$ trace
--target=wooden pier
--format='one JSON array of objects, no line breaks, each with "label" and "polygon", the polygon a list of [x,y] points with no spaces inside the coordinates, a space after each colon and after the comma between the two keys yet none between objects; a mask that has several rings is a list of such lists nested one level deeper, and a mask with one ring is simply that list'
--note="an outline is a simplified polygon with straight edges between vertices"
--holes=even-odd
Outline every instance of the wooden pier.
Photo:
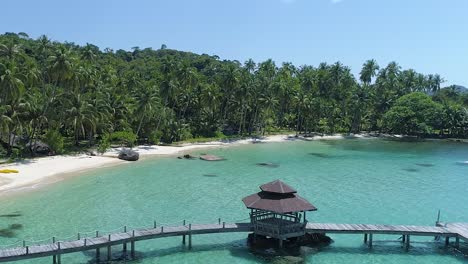
[{"label": "wooden pier", "polygon": [[[71,253],[95,250],[97,263],[101,260],[101,249],[106,249],[107,259],[111,259],[111,246],[122,245],[122,254],[127,255],[127,244],[130,244],[130,248],[129,257],[135,258],[135,242],[166,237],[182,236],[182,244],[186,241],[185,237],[188,236],[188,248],[192,248],[192,236],[200,234],[226,233],[233,232],[252,232],[254,227],[249,223],[234,223],[232,224],[219,222],[216,224],[192,224],[177,226],[164,226],[133,230],[129,231],[125,230],[104,236],[86,237],[71,241],[57,241],[49,244],[0,249],[0,262],[14,261],[52,256],[53,264],[61,264],[61,255]],[[468,242],[468,223],[443,223],[437,222],[436,226],[379,225],[359,224],[337,224],[315,223],[306,223],[306,233],[343,234],[360,234],[364,236],[364,242],[372,247],[373,235],[381,234],[384,235],[398,235],[403,237],[402,242],[409,248],[411,236],[425,236],[444,237],[448,246],[450,238],[455,238],[455,246],[458,247],[461,240]]]}]

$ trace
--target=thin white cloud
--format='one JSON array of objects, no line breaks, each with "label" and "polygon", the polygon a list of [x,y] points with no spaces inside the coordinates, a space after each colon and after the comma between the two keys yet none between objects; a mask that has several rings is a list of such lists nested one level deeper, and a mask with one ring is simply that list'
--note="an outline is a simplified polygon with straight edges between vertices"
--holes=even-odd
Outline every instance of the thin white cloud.
[{"label": "thin white cloud", "polygon": [[343,1],[344,0],[331,0],[331,3],[336,4],[337,4]]}]

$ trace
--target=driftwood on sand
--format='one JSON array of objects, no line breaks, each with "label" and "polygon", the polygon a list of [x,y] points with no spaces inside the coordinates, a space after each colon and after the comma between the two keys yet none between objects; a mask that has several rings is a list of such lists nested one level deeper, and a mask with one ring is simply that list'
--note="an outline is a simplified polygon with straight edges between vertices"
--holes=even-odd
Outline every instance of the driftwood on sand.
[{"label": "driftwood on sand", "polygon": [[206,155],[202,155],[201,154],[200,159],[207,161],[219,161],[226,160],[222,157],[216,156],[215,155],[205,154]]}]

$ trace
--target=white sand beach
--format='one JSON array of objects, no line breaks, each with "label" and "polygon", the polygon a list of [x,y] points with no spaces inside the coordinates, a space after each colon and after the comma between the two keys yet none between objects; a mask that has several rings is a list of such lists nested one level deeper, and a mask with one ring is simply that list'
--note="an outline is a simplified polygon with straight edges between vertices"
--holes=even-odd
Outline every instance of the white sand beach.
[{"label": "white sand beach", "polygon": [[[0,193],[13,190],[23,190],[32,189],[39,185],[62,180],[56,176],[73,173],[78,172],[126,163],[128,162],[117,159],[118,149],[113,149],[100,156],[92,156],[84,154],[70,155],[65,155],[36,158],[13,163],[0,165],[0,169],[11,169],[18,170],[20,173],[10,173],[8,174],[0,173]],[[147,146],[140,146],[133,148],[143,157],[153,155],[173,155],[186,152],[197,149],[219,147],[236,145],[241,144],[248,144],[254,141],[261,142],[278,142],[287,141],[290,136],[286,135],[276,135],[258,139],[250,139],[230,141],[225,142],[221,141],[202,143],[185,144],[178,146],[161,146],[157,145]]]}]

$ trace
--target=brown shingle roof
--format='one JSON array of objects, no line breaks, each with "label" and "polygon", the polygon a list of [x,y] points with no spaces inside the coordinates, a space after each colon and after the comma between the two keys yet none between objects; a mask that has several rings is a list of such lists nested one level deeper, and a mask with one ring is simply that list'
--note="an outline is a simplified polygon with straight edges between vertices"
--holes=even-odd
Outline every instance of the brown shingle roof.
[{"label": "brown shingle roof", "polygon": [[243,199],[245,206],[250,209],[257,209],[280,213],[290,213],[304,211],[314,211],[318,209],[307,201],[307,200],[296,194],[296,190],[281,181],[278,180],[273,182],[268,183],[261,186],[262,191],[248,196]]},{"label": "brown shingle roof", "polygon": [[296,193],[297,191],[293,188],[280,180],[276,180],[262,185],[260,187],[261,190],[267,192],[284,194],[291,193]]}]

